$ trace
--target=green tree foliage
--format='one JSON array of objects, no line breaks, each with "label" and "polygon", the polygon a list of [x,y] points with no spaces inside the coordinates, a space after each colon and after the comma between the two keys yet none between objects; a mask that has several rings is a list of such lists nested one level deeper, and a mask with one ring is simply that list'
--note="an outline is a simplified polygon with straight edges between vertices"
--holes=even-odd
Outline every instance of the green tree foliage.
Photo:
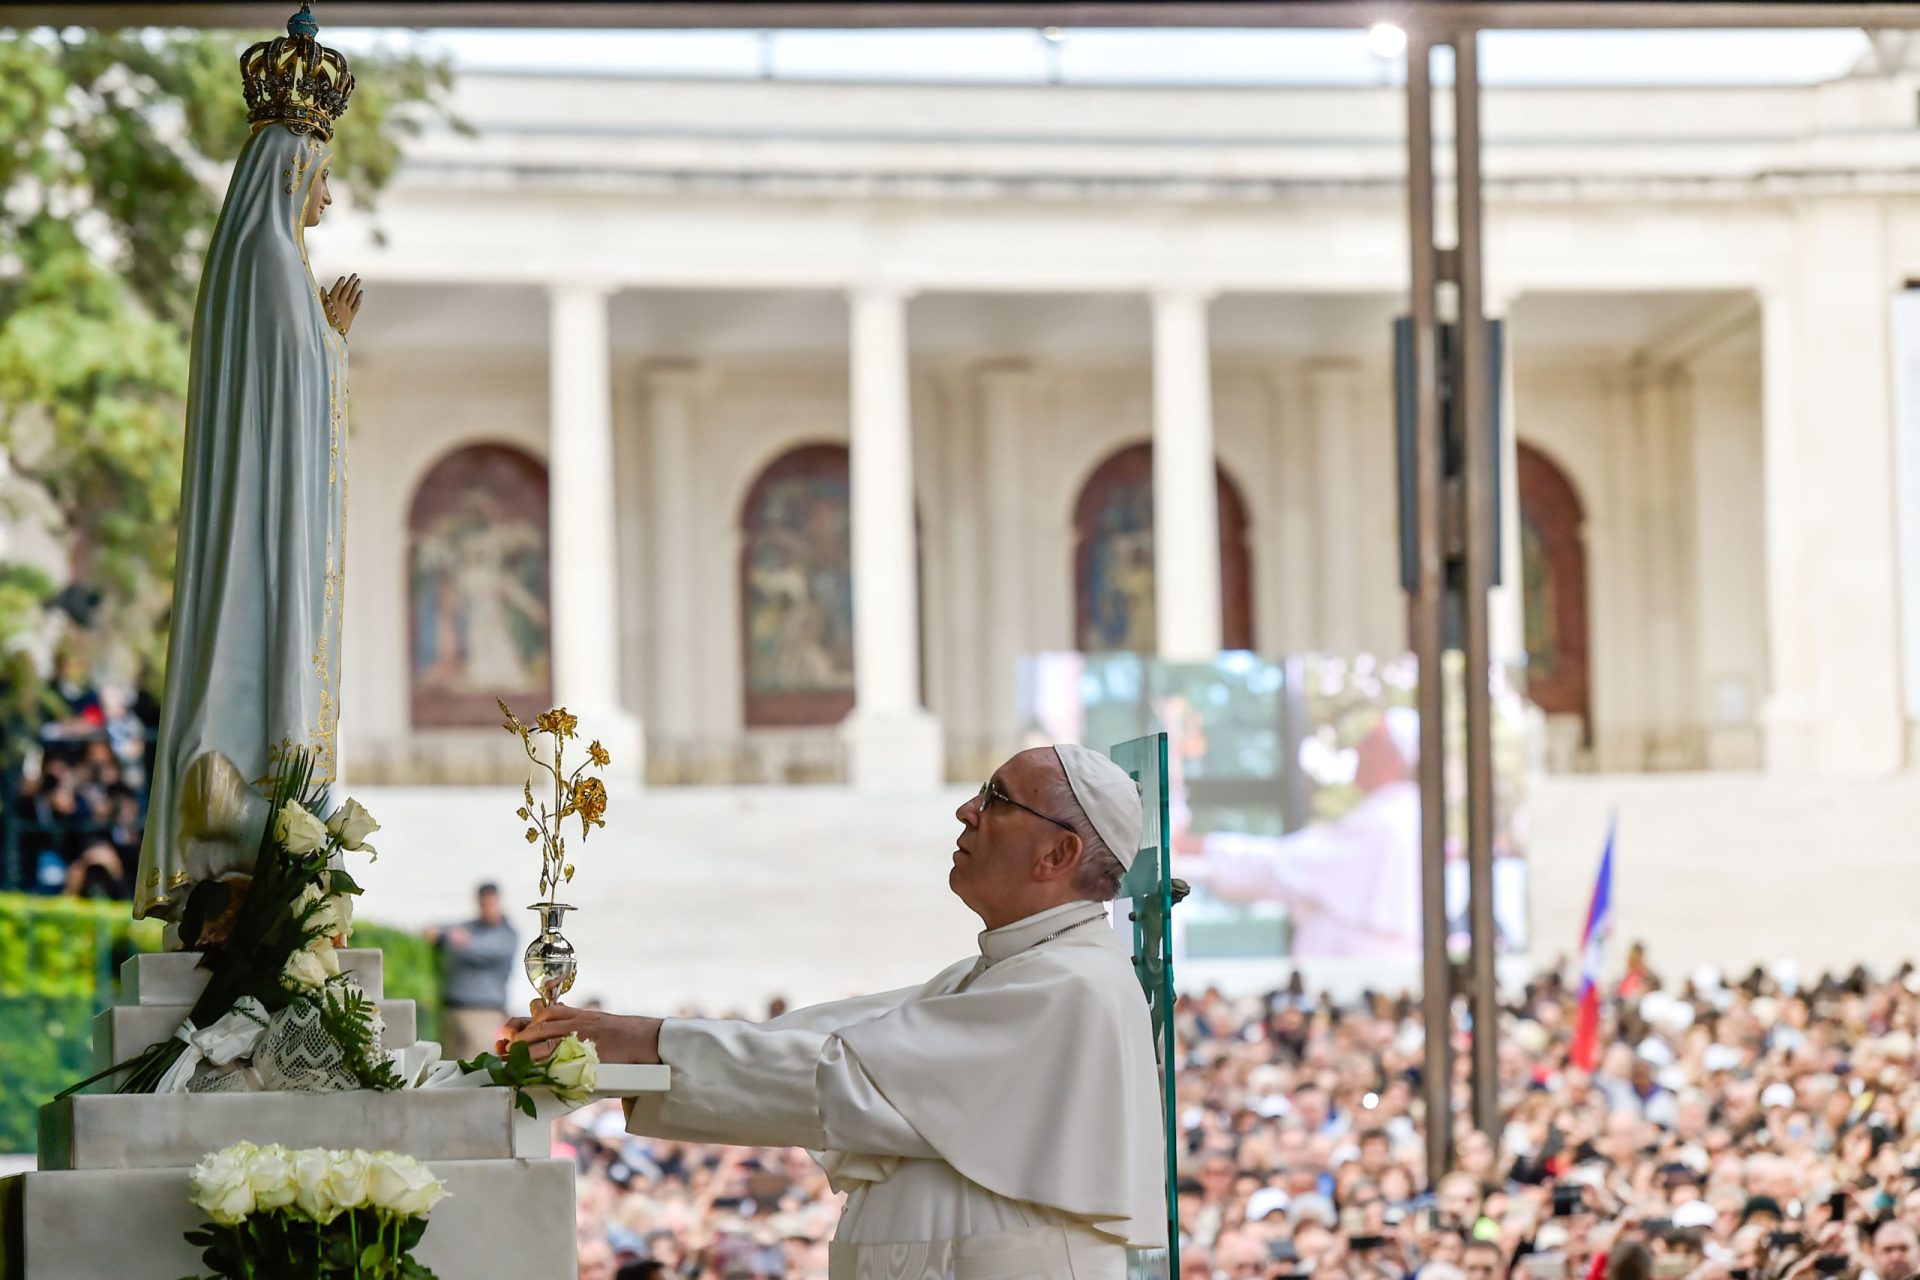
[{"label": "green tree foliage", "polygon": [[[141,660],[150,688],[159,688],[175,543],[189,336],[202,255],[215,222],[229,165],[249,134],[236,59],[244,45],[269,34],[72,30],[0,33],[0,459],[49,504],[68,547],[75,581],[98,596],[95,630]],[[406,139],[443,114],[450,70],[412,52],[354,56],[357,89],[335,135],[333,181],[368,206],[397,169]],[[43,621],[20,601],[29,582],[0,564],[0,654]],[[1,708],[15,724],[40,704],[39,691],[20,687],[25,668],[0,664]]]}]

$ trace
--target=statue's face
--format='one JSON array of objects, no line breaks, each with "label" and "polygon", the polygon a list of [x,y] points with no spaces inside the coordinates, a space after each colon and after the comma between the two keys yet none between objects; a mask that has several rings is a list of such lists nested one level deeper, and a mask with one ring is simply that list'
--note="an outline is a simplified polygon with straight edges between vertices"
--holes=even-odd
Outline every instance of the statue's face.
[{"label": "statue's face", "polygon": [[314,187],[307,205],[305,224],[308,228],[318,224],[331,201],[329,182],[330,166],[322,169],[315,181]]}]

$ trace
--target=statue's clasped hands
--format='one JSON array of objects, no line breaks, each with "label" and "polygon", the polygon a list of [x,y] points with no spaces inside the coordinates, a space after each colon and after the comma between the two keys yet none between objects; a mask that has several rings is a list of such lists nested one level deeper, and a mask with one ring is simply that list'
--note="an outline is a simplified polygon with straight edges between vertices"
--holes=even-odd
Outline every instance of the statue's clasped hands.
[{"label": "statue's clasped hands", "polygon": [[534,1000],[530,1007],[532,1017],[510,1019],[505,1026],[505,1035],[497,1047],[503,1055],[512,1041],[526,1042],[536,1062],[548,1057],[560,1040],[573,1033],[583,1040],[593,1040],[602,1063],[659,1064],[659,1037],[662,1019],[648,1017],[620,1015]]},{"label": "statue's clasped hands", "polygon": [[348,333],[359,311],[364,299],[360,278],[357,274],[338,278],[332,287],[323,291],[321,296],[330,325],[344,336]]}]

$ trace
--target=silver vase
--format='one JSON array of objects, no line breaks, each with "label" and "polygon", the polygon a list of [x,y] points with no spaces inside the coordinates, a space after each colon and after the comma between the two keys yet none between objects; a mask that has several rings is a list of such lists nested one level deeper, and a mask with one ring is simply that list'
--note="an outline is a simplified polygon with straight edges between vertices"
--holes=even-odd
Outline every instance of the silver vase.
[{"label": "silver vase", "polygon": [[566,912],[575,909],[572,905],[548,901],[532,904],[528,909],[539,914],[539,933],[526,949],[523,959],[524,971],[533,987],[543,1000],[553,1003],[573,987],[579,966],[573,945],[560,931]]}]

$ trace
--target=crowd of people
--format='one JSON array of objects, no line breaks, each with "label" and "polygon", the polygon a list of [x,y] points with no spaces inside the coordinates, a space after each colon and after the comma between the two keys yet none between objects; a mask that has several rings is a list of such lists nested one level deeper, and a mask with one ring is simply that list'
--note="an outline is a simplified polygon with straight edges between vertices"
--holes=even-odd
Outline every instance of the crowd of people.
[{"label": "crowd of people", "polygon": [[158,710],[151,699],[112,687],[97,687],[75,674],[54,686],[65,705],[61,716],[41,728],[33,747],[0,782],[0,832],[13,865],[7,870],[12,882],[35,893],[130,900],[143,832],[153,734]]},{"label": "crowd of people", "polygon": [[[1554,975],[1537,980],[1505,1013],[1498,1058],[1502,1122],[1495,1133],[1476,1131],[1463,1111],[1452,1117],[1452,1171],[1429,1187],[1419,1075],[1425,1039],[1416,1003],[1373,997],[1347,1008],[1294,987],[1262,998],[1231,999],[1211,990],[1177,1004],[1180,1280],[1677,1280],[1911,1280],[1920,1266],[1920,970],[1803,979],[1786,963],[1730,983],[1712,969],[1664,985],[1637,951],[1607,1000],[1600,1039],[1585,1065],[1574,1055],[1575,995]],[[579,1165],[580,1276],[712,1280],[821,1278],[839,1199],[805,1152],[689,1146],[626,1135],[619,1109],[606,1103],[562,1122],[555,1140]],[[1467,1098],[1465,1036],[1458,1031],[1459,1100]]]}]

